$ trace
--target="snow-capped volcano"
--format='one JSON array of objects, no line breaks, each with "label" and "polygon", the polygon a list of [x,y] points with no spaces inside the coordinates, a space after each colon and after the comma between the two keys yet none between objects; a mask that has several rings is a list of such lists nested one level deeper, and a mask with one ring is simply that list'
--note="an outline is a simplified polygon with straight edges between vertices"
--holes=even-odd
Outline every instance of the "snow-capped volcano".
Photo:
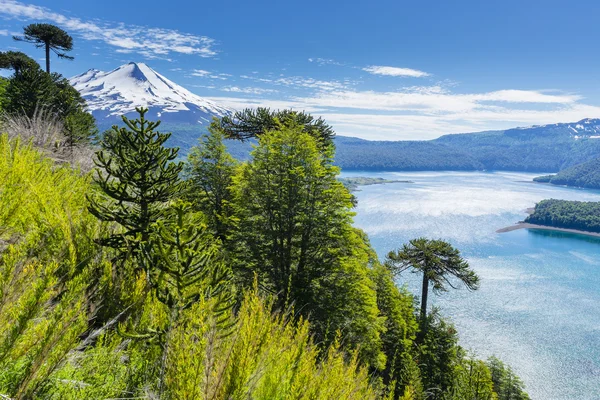
[{"label": "snow-capped volcano", "polygon": [[143,106],[149,108],[147,119],[159,119],[166,122],[197,124],[208,124],[213,116],[221,117],[231,113],[232,111],[194,94],[164,77],[145,64],[130,62],[109,72],[105,72],[93,69],[70,79],[71,84],[79,91],[87,102],[88,107],[100,125],[107,123],[111,124],[122,115],[134,112],[136,107]]}]

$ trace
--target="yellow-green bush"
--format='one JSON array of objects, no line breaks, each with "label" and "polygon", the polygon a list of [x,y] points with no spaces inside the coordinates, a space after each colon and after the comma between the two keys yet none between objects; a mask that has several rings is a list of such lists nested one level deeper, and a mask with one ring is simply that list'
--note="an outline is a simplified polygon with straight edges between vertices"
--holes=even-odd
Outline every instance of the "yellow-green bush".
[{"label": "yellow-green bush", "polygon": [[79,342],[79,337],[88,327],[88,303],[89,265],[97,249],[91,241],[99,224],[86,213],[85,194],[89,187],[88,180],[69,168],[59,167],[29,146],[20,144],[19,140],[10,141],[5,134],[0,139],[0,242],[2,249],[0,260],[0,393],[16,398],[29,398],[45,390],[49,377],[61,364],[70,350]]}]

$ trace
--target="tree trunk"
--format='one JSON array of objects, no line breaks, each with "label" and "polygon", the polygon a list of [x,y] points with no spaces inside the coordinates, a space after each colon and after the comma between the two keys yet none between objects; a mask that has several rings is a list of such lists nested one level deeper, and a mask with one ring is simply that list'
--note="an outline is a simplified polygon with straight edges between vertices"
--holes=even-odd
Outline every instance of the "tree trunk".
[{"label": "tree trunk", "polygon": [[422,287],[421,308],[420,313],[421,323],[422,321],[423,323],[426,318],[427,311],[428,291],[429,281],[426,275],[424,274],[423,278]]},{"label": "tree trunk", "polygon": [[426,333],[427,323],[427,306],[428,294],[429,280],[425,273],[424,273],[423,277],[422,288],[421,302],[420,317],[419,326],[420,324],[420,329],[416,339],[417,344],[421,344],[422,343]]},{"label": "tree trunk", "polygon": [[46,59],[46,72],[49,73],[50,73],[50,47],[49,43],[46,43],[45,47]]}]

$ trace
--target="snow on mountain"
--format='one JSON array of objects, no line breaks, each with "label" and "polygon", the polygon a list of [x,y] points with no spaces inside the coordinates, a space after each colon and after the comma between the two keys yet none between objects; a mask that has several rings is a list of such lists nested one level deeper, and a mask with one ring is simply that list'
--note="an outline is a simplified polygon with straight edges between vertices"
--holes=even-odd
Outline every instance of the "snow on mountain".
[{"label": "snow on mountain", "polygon": [[584,138],[600,138],[600,119],[587,118],[577,122],[569,123],[559,123],[544,125],[535,125],[527,127],[514,128],[513,130],[530,131],[540,131],[544,132],[560,130],[566,132],[575,139]]},{"label": "snow on mountain", "polygon": [[87,102],[88,107],[100,125],[112,124],[124,114],[131,115],[135,111],[135,107],[143,106],[149,108],[147,119],[159,119],[165,122],[194,124],[198,123],[207,125],[214,116],[220,117],[230,114],[232,110],[225,108],[194,94],[164,77],[145,64],[131,62],[108,72],[91,69],[70,79],[71,84],[79,91]]}]

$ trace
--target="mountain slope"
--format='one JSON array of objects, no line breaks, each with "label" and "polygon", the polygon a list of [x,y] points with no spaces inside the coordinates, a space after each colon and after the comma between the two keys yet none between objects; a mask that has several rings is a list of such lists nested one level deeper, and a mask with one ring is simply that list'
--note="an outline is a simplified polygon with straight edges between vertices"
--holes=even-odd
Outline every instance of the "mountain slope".
[{"label": "mountain slope", "polygon": [[336,139],[338,151],[336,157],[339,166],[348,169],[426,170],[505,170],[543,172],[557,171],[600,157],[600,119],[585,119],[574,123],[564,123],[511,129],[504,131],[491,131],[475,133],[446,135],[434,140],[426,141],[367,141],[358,139],[340,138]]},{"label": "mountain slope", "polygon": [[109,72],[105,72],[93,69],[70,79],[71,83],[82,95],[86,100],[90,110],[102,128],[107,127],[120,120],[121,114],[133,115],[136,107],[143,106],[149,108],[147,119],[159,119],[164,122],[178,124],[207,125],[211,120],[213,116],[220,117],[228,114],[232,111],[194,94],[164,77],[145,64],[132,62],[121,66]]},{"label": "mountain slope", "polygon": [[600,157],[589,161],[566,169],[555,175],[549,175],[536,178],[533,181],[550,183],[556,185],[562,185],[594,189],[600,189]]}]

